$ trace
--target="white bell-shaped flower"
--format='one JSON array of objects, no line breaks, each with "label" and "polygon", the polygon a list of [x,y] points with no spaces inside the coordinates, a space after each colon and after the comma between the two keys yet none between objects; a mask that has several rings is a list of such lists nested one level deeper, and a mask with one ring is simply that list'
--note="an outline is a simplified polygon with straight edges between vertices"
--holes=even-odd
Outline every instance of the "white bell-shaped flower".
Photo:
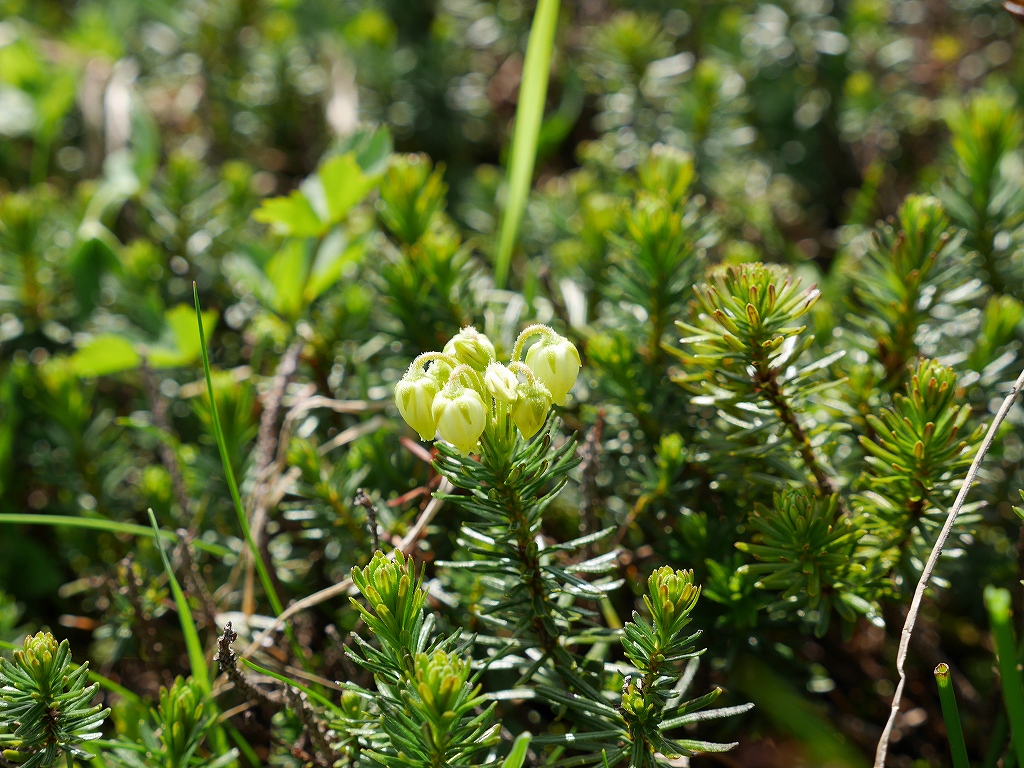
[{"label": "white bell-shaped flower", "polygon": [[445,353],[453,356],[461,363],[468,365],[478,371],[483,372],[489,363],[495,360],[495,351],[492,343],[487,336],[481,333],[471,326],[467,326],[448,341],[444,348]]},{"label": "white bell-shaped flower", "polygon": [[497,401],[512,405],[517,399],[518,377],[507,367],[501,363],[493,362],[488,365],[484,375],[484,382],[489,394]]},{"label": "white bell-shaped flower", "polygon": [[433,440],[436,432],[436,424],[432,409],[434,400],[440,389],[435,379],[418,370],[406,374],[396,386],[395,397],[396,404],[403,418],[420,436],[425,441]]},{"label": "white bell-shaped flower", "polygon": [[520,383],[518,390],[518,397],[511,410],[511,416],[514,423],[524,438],[528,439],[534,436],[544,424],[552,404],[552,399],[549,391],[543,384],[538,381]]},{"label": "white bell-shaped flower", "polygon": [[487,424],[488,410],[478,392],[457,382],[449,382],[434,399],[432,413],[438,432],[442,438],[456,447],[462,455],[467,455],[473,451]]},{"label": "white bell-shaped flower", "polygon": [[577,348],[567,339],[557,334],[552,333],[544,336],[528,350],[525,362],[539,380],[547,387],[555,404],[564,406],[568,394],[577,379],[581,366],[581,361]]}]

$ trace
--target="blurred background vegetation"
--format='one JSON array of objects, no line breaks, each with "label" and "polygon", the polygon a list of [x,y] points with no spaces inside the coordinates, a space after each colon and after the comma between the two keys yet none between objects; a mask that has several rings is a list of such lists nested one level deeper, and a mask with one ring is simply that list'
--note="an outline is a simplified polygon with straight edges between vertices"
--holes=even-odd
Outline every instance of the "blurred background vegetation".
[{"label": "blurred background vegetation", "polygon": [[[507,290],[495,289],[491,271],[510,139],[534,3],[517,0],[173,0],[0,0],[0,517],[0,641],[49,626],[103,673],[148,698],[188,667],[168,587],[154,542],[119,531],[27,524],[51,514],[146,525],[149,506],[166,528],[184,529],[200,548],[179,547],[199,624],[209,633],[224,615],[249,637],[266,624],[212,436],[191,299],[194,280],[202,298],[227,446],[282,595],[295,600],[340,580],[373,553],[358,488],[369,489],[388,537],[407,533],[439,479],[390,406],[394,385],[415,354],[439,347],[464,324],[475,323],[507,350],[522,323],[549,322],[578,342],[586,368],[564,422],[597,454],[544,519],[555,540],[611,524],[619,528],[619,571],[629,586],[614,601],[624,619],[648,573],[662,564],[695,569],[706,592],[697,611],[709,652],[699,674],[759,707],[719,729],[741,747],[700,765],[867,765],[894,687],[893,659],[909,586],[896,571],[886,605],[843,626],[774,614],[736,569],[744,560],[733,545],[757,496],[734,488],[793,472],[753,465],[711,434],[716,413],[668,380],[676,361],[666,353],[706,262],[770,261],[786,265],[825,295],[808,320],[822,354],[847,347],[840,403],[817,422],[869,434],[863,416],[891,403],[919,352],[955,367],[959,398],[982,424],[1016,374],[1024,308],[1023,58],[1015,18],[992,0],[567,0],[561,7],[535,177]],[[973,754],[994,767],[1004,744],[987,741],[1000,704],[981,590],[988,583],[1020,589],[1019,521],[1011,507],[1024,476],[1023,412],[1014,410],[952,560],[940,574],[948,588],[925,605],[893,766],[949,763],[931,667],[951,661]],[[935,272],[893,269],[885,256],[902,223],[874,230],[911,192],[938,195],[954,234]],[[457,554],[458,514],[450,506],[415,553],[427,568],[434,610],[458,626],[480,592],[469,576],[429,566]],[[328,680],[355,675],[338,646],[358,615],[340,599],[296,617],[295,635]],[[863,451],[837,427],[832,463],[862,461]],[[643,237],[685,240],[688,258],[674,261]],[[299,763],[273,738],[260,757],[277,766]],[[528,708],[519,725],[542,730],[551,713]],[[668,185],[651,157],[675,158]],[[680,218],[658,223],[659,205],[679,208]],[[921,552],[914,550],[902,567],[919,571]]]}]

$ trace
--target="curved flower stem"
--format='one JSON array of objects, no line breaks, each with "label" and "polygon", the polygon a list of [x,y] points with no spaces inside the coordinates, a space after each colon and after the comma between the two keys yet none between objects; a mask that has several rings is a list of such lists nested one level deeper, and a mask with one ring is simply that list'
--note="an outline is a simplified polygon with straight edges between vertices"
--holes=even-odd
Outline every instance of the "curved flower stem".
[{"label": "curved flower stem", "polygon": [[534,386],[539,383],[533,371],[524,363],[517,360],[515,360],[509,363],[508,368],[516,373],[522,374],[530,385]]},{"label": "curved flower stem", "polygon": [[453,384],[462,376],[468,377],[469,386],[483,395],[487,393],[487,391],[480,373],[468,365],[464,364],[456,364],[449,376],[447,384]]},{"label": "curved flower stem", "polygon": [[518,362],[523,350],[523,347],[528,338],[535,335],[550,335],[555,332],[548,326],[541,324],[535,324],[529,326],[522,331],[517,338],[514,345],[511,358],[512,363]]},{"label": "curved flower stem", "polygon": [[442,361],[453,367],[457,367],[459,364],[458,360],[453,356],[442,352],[426,352],[417,356],[411,364],[408,370],[409,373],[419,370],[428,363],[434,361]]}]

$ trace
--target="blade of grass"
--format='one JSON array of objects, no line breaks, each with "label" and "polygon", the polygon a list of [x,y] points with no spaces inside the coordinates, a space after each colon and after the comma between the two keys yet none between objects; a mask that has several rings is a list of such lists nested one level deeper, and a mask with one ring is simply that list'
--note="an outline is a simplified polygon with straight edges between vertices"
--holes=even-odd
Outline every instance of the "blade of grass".
[{"label": "blade of grass", "polygon": [[990,585],[984,590],[984,601],[989,614],[1000,675],[1000,685],[1010,725],[1011,740],[1018,765],[1024,765],[1024,681],[1017,663],[1016,650],[1010,616],[1011,597],[1008,590],[995,588]]},{"label": "blade of grass", "polygon": [[202,355],[203,366],[207,386],[211,416],[216,440],[229,490],[244,538],[250,550],[262,586],[271,604],[275,617],[283,612],[283,606],[271,580],[265,564],[252,535],[231,464],[219,417],[212,380],[208,349],[203,324],[197,285],[193,283],[195,303]]},{"label": "blade of grass", "polygon": [[328,698],[296,681],[282,674],[261,666],[245,658],[241,658],[242,663],[257,673],[271,677],[301,691],[330,709],[340,714],[341,709]]},{"label": "blade of grass", "polygon": [[948,665],[941,663],[935,668],[934,673],[938,687],[941,707],[954,768],[970,768],[955,695],[950,677]]},{"label": "blade of grass", "polygon": [[[178,611],[179,621],[186,646],[193,678],[199,681],[205,695],[210,695],[212,691],[210,673],[188,601],[175,576],[168,557],[161,542],[158,539],[157,546],[169,581],[169,585]],[[149,514],[153,530],[159,531],[155,515],[150,508]]]},{"label": "blade of grass", "polygon": [[231,739],[236,745],[238,749],[250,764],[254,768],[261,768],[262,762],[252,747],[247,741],[238,729],[229,722],[221,723]]},{"label": "blade of grass", "polygon": [[996,768],[999,760],[1003,753],[1007,738],[1008,728],[1005,711],[1001,710],[998,713],[989,738],[989,745],[986,751],[982,765],[982,768]]},{"label": "blade of grass", "polygon": [[[20,513],[0,513],[0,524],[47,525],[57,527],[73,527],[107,531],[124,534],[154,538],[154,533],[151,527],[109,520],[59,515],[26,514]],[[196,539],[192,542],[195,548],[221,558],[234,554],[230,548]],[[167,541],[177,541],[176,533],[162,529],[157,533],[161,539]]]},{"label": "blade of grass", "polygon": [[547,93],[554,42],[559,10],[559,0],[539,0],[531,27],[520,87],[507,173],[506,199],[498,236],[494,274],[497,288],[505,288],[512,255],[532,182],[539,136]]},{"label": "blade of grass", "polygon": [[[226,479],[241,530],[252,557],[260,581],[270,603],[275,617],[280,616],[284,610],[259,549],[254,540],[231,464],[216,405],[207,345],[197,285],[193,282],[194,297],[204,371],[207,387],[212,423]],[[304,669],[308,663],[292,631],[291,626],[286,624],[284,628],[293,653]]]},{"label": "blade of grass", "polygon": [[502,768],[522,768],[532,736],[530,732],[527,731],[522,733],[516,738],[511,751],[502,764]]},{"label": "blade of grass", "polygon": [[[205,696],[209,698],[211,706],[216,709],[212,694],[212,680],[203,649],[188,601],[175,575],[158,533],[159,529],[153,509],[148,510],[153,531],[157,532],[156,543],[176,606],[189,660],[192,678],[198,681]],[[227,748],[227,742],[223,729],[215,725],[210,736],[213,747],[217,754],[223,754]]]}]

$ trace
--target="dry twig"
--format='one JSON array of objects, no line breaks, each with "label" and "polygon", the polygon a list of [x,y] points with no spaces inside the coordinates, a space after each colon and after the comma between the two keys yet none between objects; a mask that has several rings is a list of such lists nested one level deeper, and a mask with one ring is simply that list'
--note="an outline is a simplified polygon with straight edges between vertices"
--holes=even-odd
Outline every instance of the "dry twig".
[{"label": "dry twig", "polygon": [[[293,603],[287,608],[253,640],[243,653],[242,657],[248,657],[274,633],[280,630],[288,619],[300,612],[346,592],[353,586],[349,577],[333,585]],[[429,502],[412,527],[394,549],[406,555],[410,552],[444,502],[435,497]],[[439,494],[451,493],[453,487],[445,478],[437,489]]]},{"label": "dry twig", "polygon": [[892,701],[890,714],[876,748],[874,768],[884,768],[890,739],[898,714],[907,677],[905,669],[905,663],[911,638],[924,594],[931,579],[935,566],[982,462],[994,439],[997,431],[1024,384],[1024,371],[1022,371],[997,412],[974,459],[929,556],[916,587],[901,635],[897,656],[896,667],[899,679]]}]

